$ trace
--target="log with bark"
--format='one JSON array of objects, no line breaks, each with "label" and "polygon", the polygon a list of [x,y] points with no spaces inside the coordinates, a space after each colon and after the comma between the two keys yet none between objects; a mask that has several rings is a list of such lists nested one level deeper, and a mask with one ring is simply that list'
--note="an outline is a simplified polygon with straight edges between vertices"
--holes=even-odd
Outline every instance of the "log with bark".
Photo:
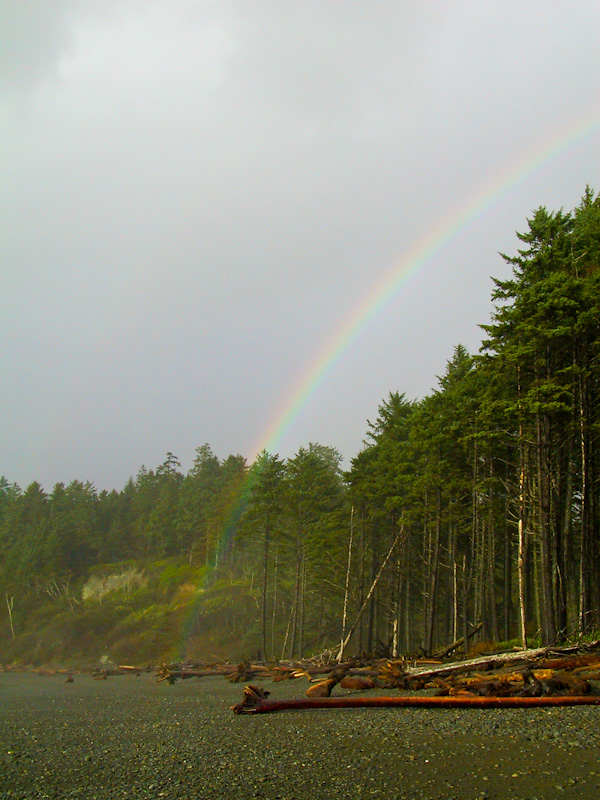
[{"label": "log with bark", "polygon": [[232,707],[234,714],[270,713],[283,710],[338,708],[395,707],[408,708],[412,707],[441,708],[526,708],[586,705],[600,705],[600,696],[583,696],[497,697],[455,696],[436,697],[428,696],[409,696],[365,697],[356,696],[338,697],[319,697],[278,700],[268,700],[269,693],[256,686],[250,685],[245,687],[243,702]]},{"label": "log with bark", "polygon": [[178,665],[168,665],[164,663],[156,667],[156,679],[158,683],[164,681],[169,684],[173,684],[178,680],[184,680],[192,678],[196,678],[214,676],[218,676],[227,678],[236,673],[237,667],[230,665],[226,667],[216,668],[190,668]]},{"label": "log with bark", "polygon": [[334,675],[328,679],[314,683],[307,689],[305,693],[307,697],[311,698],[322,697],[329,697],[333,689],[341,679],[341,676]]},{"label": "log with bark", "polygon": [[144,667],[133,665],[118,665],[118,670],[119,670],[127,674],[128,673],[138,676],[144,673],[148,673],[153,671],[153,666],[148,666]]},{"label": "log with bark", "polygon": [[372,677],[354,676],[347,674],[339,682],[340,688],[358,691],[366,691],[375,688],[376,684]]},{"label": "log with bark", "polygon": [[[439,658],[445,658],[461,647],[465,644],[465,638],[464,635],[449,645],[436,651],[434,655]],[[480,622],[470,630],[468,634],[468,638],[473,637],[483,626],[483,622]]]},{"label": "log with bark", "polygon": [[268,668],[261,664],[252,664],[247,661],[241,661],[235,668],[226,678],[229,681],[235,683],[242,682],[257,677],[261,674],[265,675],[269,672]]}]

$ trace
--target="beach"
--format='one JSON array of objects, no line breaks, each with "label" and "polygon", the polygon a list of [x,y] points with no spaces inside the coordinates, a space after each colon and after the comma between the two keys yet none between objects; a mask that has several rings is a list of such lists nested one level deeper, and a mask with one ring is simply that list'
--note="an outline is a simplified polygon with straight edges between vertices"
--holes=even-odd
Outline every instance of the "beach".
[{"label": "beach", "polygon": [[[151,674],[116,676],[100,681],[79,673],[70,684],[64,675],[0,672],[0,800],[143,798],[167,798],[171,800],[261,798],[268,800],[305,800],[332,797],[437,800],[476,798],[483,800],[526,800],[553,798],[596,800],[600,795],[600,710],[599,706],[537,709],[352,709],[288,711],[252,716],[235,716],[229,707],[241,701],[243,686],[218,678],[191,679],[173,684],[157,683]],[[260,684],[276,698],[304,696],[306,681],[266,682]]]}]

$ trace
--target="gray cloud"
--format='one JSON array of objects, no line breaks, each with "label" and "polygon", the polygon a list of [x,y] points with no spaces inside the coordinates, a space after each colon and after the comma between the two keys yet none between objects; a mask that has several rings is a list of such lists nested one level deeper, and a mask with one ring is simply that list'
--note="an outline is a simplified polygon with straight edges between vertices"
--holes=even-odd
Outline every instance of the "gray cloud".
[{"label": "gray cloud", "polygon": [[[434,237],[444,219],[528,153],[531,160],[562,126],[574,126],[597,105],[600,85],[597,57],[600,16],[596,2],[354,2],[87,2],[4,3],[0,103],[0,135],[6,211],[1,242],[3,374],[0,472],[21,483],[89,478],[104,486],[119,485],[144,462],[153,466],[171,449],[188,464],[195,446],[208,440],[222,457],[235,450],[248,455],[333,337],[377,283],[417,241]],[[537,204],[572,207],[588,182],[598,187],[598,134],[590,134],[555,152],[423,264],[332,367],[280,444],[285,456],[312,439],[337,446],[350,458],[360,446],[366,420],[390,388],[415,396],[428,392],[458,341],[475,350],[489,311],[490,277],[506,269],[496,251],[515,249],[514,231]]]},{"label": "gray cloud", "polygon": [[40,80],[53,72],[57,61],[61,53],[68,49],[71,41],[67,24],[68,16],[78,4],[76,0],[63,2],[48,0],[32,0],[26,3],[18,0],[0,3],[0,30],[2,30],[2,47],[0,51],[0,74],[5,91],[9,89],[28,90]]}]

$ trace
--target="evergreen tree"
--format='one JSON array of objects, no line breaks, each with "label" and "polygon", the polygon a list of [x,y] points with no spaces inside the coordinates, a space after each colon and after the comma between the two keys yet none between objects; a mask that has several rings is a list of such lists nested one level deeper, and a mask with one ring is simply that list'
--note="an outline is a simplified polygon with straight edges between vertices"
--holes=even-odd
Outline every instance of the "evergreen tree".
[{"label": "evergreen tree", "polygon": [[257,457],[250,471],[248,506],[243,519],[243,527],[245,538],[251,538],[254,545],[262,548],[262,578],[260,607],[261,611],[261,650],[260,657],[265,660],[268,654],[267,641],[267,604],[269,585],[270,559],[270,550],[272,541],[282,526],[283,512],[283,488],[285,465],[278,455],[272,455],[263,450]]}]

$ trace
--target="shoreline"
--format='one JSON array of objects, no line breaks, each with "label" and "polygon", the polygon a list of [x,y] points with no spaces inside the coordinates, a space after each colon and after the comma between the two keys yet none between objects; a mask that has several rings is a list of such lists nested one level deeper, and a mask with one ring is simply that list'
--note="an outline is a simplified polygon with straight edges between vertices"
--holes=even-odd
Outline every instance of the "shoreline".
[{"label": "shoreline", "polygon": [[[157,683],[149,674],[96,681],[86,674],[75,675],[74,683],[66,683],[64,675],[0,672],[0,775],[0,800],[142,798],[167,797],[174,800],[215,800],[259,797],[268,800],[301,800],[339,795],[348,800],[371,797],[434,800],[485,798],[490,800],[564,798],[595,800],[600,796],[600,712],[595,706],[542,709],[351,709],[292,711],[249,718],[234,715],[230,707],[241,700],[243,686],[217,678],[190,679],[171,686]],[[276,699],[301,696],[300,686],[287,682],[277,684],[265,683]]]}]

